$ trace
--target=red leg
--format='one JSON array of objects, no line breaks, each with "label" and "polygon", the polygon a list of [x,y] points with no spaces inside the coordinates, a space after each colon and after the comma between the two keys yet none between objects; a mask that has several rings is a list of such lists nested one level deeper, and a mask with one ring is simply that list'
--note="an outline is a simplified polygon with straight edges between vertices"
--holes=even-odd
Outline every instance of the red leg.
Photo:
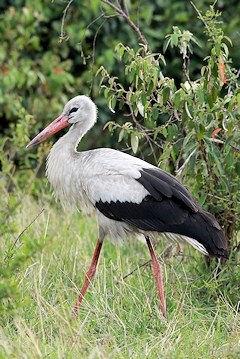
[{"label": "red leg", "polygon": [[151,242],[149,237],[146,237],[146,240],[151,257],[153,264],[153,272],[156,282],[158,288],[158,292],[160,300],[160,307],[164,317],[166,318],[166,307],[164,293],[163,285],[162,280],[162,271],[161,266],[157,258],[155,253]]},{"label": "red leg", "polygon": [[82,301],[85,294],[92,279],[95,274],[99,257],[103,241],[98,240],[97,244],[96,245],[92,260],[89,268],[87,272],[86,271],[85,280],[83,286],[80,292],[80,294],[72,311],[72,315],[76,315],[78,311],[78,309]]}]

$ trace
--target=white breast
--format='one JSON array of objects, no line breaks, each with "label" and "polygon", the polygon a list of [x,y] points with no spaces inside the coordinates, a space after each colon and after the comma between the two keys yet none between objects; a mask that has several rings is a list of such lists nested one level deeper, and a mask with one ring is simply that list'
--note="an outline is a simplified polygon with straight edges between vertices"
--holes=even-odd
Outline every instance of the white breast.
[{"label": "white breast", "polygon": [[[56,198],[60,200],[63,207],[72,209],[77,206],[79,208],[84,210],[89,213],[92,209],[92,205],[89,199],[84,190],[82,181],[81,180],[81,174],[82,170],[81,165],[81,161],[78,161],[74,153],[66,145],[63,151],[61,142],[62,137],[59,141],[55,143],[51,150],[47,159],[47,165],[46,174],[49,181],[53,188],[53,193]],[[61,150],[58,150],[60,146]]]}]

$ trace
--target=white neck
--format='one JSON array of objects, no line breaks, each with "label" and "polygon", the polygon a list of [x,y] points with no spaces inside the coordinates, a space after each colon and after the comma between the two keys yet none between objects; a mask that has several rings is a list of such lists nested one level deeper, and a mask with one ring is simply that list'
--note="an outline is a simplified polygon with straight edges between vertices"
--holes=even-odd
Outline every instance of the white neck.
[{"label": "white neck", "polygon": [[81,130],[78,125],[73,125],[68,132],[55,143],[52,148],[47,159],[47,163],[46,174],[54,190],[54,195],[60,199],[64,207],[71,207],[76,205],[76,199],[80,195],[74,192],[78,189],[77,183],[82,180],[77,175],[78,172],[76,172],[75,167],[76,166],[80,169],[80,173],[82,172],[80,168],[82,163],[81,158],[83,154],[76,151],[77,146],[81,139],[88,130],[89,128],[85,128],[81,127]]},{"label": "white neck", "polygon": [[54,153],[60,155],[65,151],[76,152],[76,149],[79,143],[83,137],[88,131],[88,130],[93,126],[89,127],[89,123],[87,124],[86,122],[81,124],[77,123],[72,125],[67,133],[58,140],[53,146],[50,152],[49,157],[50,157],[52,153]]}]

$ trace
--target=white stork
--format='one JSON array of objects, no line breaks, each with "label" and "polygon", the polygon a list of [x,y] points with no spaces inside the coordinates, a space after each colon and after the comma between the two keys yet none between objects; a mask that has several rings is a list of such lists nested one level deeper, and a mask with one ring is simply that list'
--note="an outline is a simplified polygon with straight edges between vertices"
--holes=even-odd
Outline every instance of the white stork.
[{"label": "white stork", "polygon": [[59,198],[63,206],[77,206],[88,212],[95,211],[98,220],[99,230],[99,236],[90,267],[85,276],[85,281],[72,313],[77,314],[78,308],[95,273],[98,260],[104,238],[108,235],[113,243],[121,243],[126,236],[136,236],[145,239],[153,262],[153,271],[158,290],[163,316],[166,317],[166,308],[162,280],[161,268],[151,242],[151,237],[159,233],[166,239],[187,242],[205,255],[228,258],[227,243],[219,224],[212,215],[196,204],[195,200],[185,187],[173,176],[158,168],[142,160],[122,152],[107,148],[102,148],[81,152],[77,152],[76,148],[81,139],[94,124],[97,119],[97,107],[89,97],[82,95],[73,98],[65,106],[62,114],[33,139],[26,147],[35,145],[67,126],[72,125],[69,131],[54,144],[47,159],[47,176],[54,189],[55,196]]}]

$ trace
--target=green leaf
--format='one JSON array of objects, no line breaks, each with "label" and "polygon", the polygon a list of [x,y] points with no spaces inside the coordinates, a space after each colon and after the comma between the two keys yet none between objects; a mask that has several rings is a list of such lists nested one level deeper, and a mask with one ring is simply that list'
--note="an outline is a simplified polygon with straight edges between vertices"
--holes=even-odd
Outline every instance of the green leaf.
[{"label": "green leaf", "polygon": [[169,87],[165,87],[162,92],[163,102],[164,105],[168,100],[170,95],[170,89]]},{"label": "green leaf", "polygon": [[199,39],[193,35],[192,34],[191,39],[192,41],[200,47],[202,47],[202,45]]},{"label": "green leaf", "polygon": [[171,36],[171,40],[173,45],[176,46],[178,45],[178,40],[179,38],[177,34],[172,34]]},{"label": "green leaf", "polygon": [[139,139],[137,135],[133,132],[131,134],[131,145],[134,155],[137,152],[139,143]]},{"label": "green leaf", "polygon": [[170,36],[164,41],[163,48],[163,53],[165,53],[171,41],[171,37]]},{"label": "green leaf", "polygon": [[109,93],[109,89],[107,88],[105,88],[104,93],[104,97],[107,98]]},{"label": "green leaf", "polygon": [[162,129],[162,133],[165,138],[167,138],[168,134],[168,131],[166,127],[163,127]]},{"label": "green leaf", "polygon": [[232,41],[228,36],[224,35],[224,39],[226,39],[232,47],[232,44],[233,46]]},{"label": "green leaf", "polygon": [[199,141],[203,139],[205,132],[205,127],[200,123],[199,127],[198,125],[197,138]]},{"label": "green leaf", "polygon": [[203,89],[199,87],[197,91],[197,93],[200,104],[203,104],[204,102],[205,97],[205,93]]},{"label": "green leaf", "polygon": [[198,205],[201,206],[203,206],[205,202],[207,197],[207,193],[204,193],[200,198],[198,201]]},{"label": "green leaf", "polygon": [[168,136],[170,140],[171,141],[175,140],[177,138],[178,134],[178,126],[177,128],[176,124],[170,124],[167,129],[168,129]]},{"label": "green leaf", "polygon": [[145,107],[146,103],[147,100],[145,92],[142,92],[141,97],[143,107],[144,105]]},{"label": "green leaf", "polygon": [[180,94],[179,92],[175,92],[173,100],[174,107],[179,110],[181,109],[180,102]]},{"label": "green leaf", "polygon": [[121,60],[124,54],[125,49],[124,46],[121,46],[119,52],[120,58]]},{"label": "green leaf", "polygon": [[217,90],[215,86],[213,86],[212,89],[212,102],[214,103],[216,101],[218,94]]},{"label": "green leaf", "polygon": [[224,50],[226,58],[230,57],[229,56],[229,51],[228,46],[224,43],[222,43],[222,47]]},{"label": "green leaf", "polygon": [[186,100],[185,105],[185,110],[187,114],[187,115],[190,119],[194,119],[193,118],[191,114]]},{"label": "green leaf", "polygon": [[195,131],[193,128],[192,130],[188,132],[184,139],[183,143],[183,147],[184,149],[187,145],[189,141],[193,139],[195,143],[195,137],[196,139],[195,135]]},{"label": "green leaf", "polygon": [[154,134],[154,138],[153,136],[154,141],[155,141],[160,131],[160,126],[156,128]]},{"label": "green leaf", "polygon": [[216,56],[219,57],[220,53],[220,45],[217,41],[215,44],[215,48]]},{"label": "green leaf", "polygon": [[117,99],[118,98],[114,95],[110,97],[108,102],[108,106],[111,111],[111,112],[115,113],[115,109],[114,111],[116,105]]},{"label": "green leaf", "polygon": [[229,145],[232,140],[233,140],[234,136],[232,135],[228,137],[225,142],[225,146]]},{"label": "green leaf", "polygon": [[154,121],[158,119],[159,113],[159,112],[157,107],[154,107],[152,111],[152,118]]},{"label": "green leaf", "polygon": [[121,129],[120,134],[119,132],[118,142],[121,142],[123,138],[125,131],[124,129]]}]

